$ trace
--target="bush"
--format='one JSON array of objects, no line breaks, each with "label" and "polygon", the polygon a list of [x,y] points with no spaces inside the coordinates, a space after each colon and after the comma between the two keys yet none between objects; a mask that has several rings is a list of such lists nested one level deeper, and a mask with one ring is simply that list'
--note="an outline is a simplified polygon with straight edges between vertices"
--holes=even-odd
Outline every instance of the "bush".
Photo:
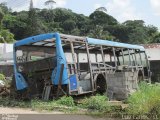
[{"label": "bush", "polygon": [[95,95],[97,96],[92,96],[89,98],[85,98],[82,102],[82,107],[93,110],[104,111],[102,112],[108,111],[110,107],[109,108],[108,102],[108,98],[105,96]]},{"label": "bush", "polygon": [[5,75],[1,74],[0,75],[0,81],[1,79],[4,83],[6,87],[9,87],[11,83],[11,80],[10,79],[6,79]]},{"label": "bush", "polygon": [[69,97],[63,96],[65,97],[62,97],[58,100],[55,102],[58,104],[67,106],[71,107],[75,106],[75,104],[73,99],[70,95]]},{"label": "bush", "polygon": [[4,98],[0,97],[0,106],[5,107],[21,107],[26,108],[30,107],[30,102],[20,101],[13,99],[12,99],[8,97]]},{"label": "bush", "polygon": [[31,105],[33,109],[43,110],[47,110],[52,111],[52,110],[65,111],[66,113],[66,109],[65,106],[71,107],[72,108],[67,108],[68,111],[67,112],[73,111],[72,110],[74,107],[75,106],[74,101],[72,97],[68,97],[64,96],[64,97],[59,98],[61,99],[50,101],[35,100],[33,100],[31,101]]},{"label": "bush", "polygon": [[56,105],[55,101],[47,101],[37,100],[35,99],[31,101],[31,105],[32,109],[43,110],[47,110],[51,111],[55,109],[56,106],[57,108],[57,103]]},{"label": "bush", "polygon": [[143,82],[143,83],[140,84],[140,89],[136,92],[131,95],[128,99],[129,106],[127,110],[128,113],[131,114],[137,115],[141,115],[148,114],[146,115],[154,114],[158,115],[159,114],[160,116],[160,85],[152,84],[153,85],[149,84]]},{"label": "bush", "polygon": [[0,80],[5,81],[5,76],[2,74],[0,74]]}]

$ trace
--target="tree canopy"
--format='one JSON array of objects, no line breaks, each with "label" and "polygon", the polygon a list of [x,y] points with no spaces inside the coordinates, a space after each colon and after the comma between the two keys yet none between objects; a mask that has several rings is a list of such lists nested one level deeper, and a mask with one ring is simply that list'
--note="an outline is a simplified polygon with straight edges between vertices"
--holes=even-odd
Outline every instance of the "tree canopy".
[{"label": "tree canopy", "polygon": [[[32,8],[28,11],[13,12],[7,7],[5,3],[1,3],[0,6],[0,37],[4,38],[6,42],[12,42],[15,40],[13,39],[18,40],[34,35],[51,32],[59,32],[61,33],[82,36],[87,36],[95,38],[106,39],[110,40],[123,42],[127,43],[142,44],[147,43],[160,42],[160,33],[158,30],[158,28],[152,25],[146,25],[144,21],[142,20],[128,20],[123,23],[119,23],[115,18],[108,14],[106,9],[102,7],[102,8],[97,9],[92,13],[88,16],[82,15],[84,14],[79,14],[75,13],[68,9],[62,8],[55,8],[55,10],[52,6],[51,9],[45,8],[44,9]],[[57,3],[52,0],[48,0],[44,4],[53,6],[53,5]]]}]

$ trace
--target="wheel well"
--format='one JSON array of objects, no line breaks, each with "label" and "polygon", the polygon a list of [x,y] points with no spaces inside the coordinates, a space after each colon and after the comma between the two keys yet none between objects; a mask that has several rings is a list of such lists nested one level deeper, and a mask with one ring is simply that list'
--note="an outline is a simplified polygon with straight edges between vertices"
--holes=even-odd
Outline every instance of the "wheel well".
[{"label": "wheel well", "polygon": [[141,69],[140,71],[139,69],[138,73],[138,77],[137,75],[138,79],[137,77],[138,84],[139,82],[144,80],[144,75]]},{"label": "wheel well", "polygon": [[96,79],[96,86],[97,92],[102,93],[106,92],[107,84],[106,83],[106,79],[103,74],[99,74]]},{"label": "wheel well", "polygon": [[143,76],[143,74],[142,70],[139,70],[138,72],[138,76]]}]

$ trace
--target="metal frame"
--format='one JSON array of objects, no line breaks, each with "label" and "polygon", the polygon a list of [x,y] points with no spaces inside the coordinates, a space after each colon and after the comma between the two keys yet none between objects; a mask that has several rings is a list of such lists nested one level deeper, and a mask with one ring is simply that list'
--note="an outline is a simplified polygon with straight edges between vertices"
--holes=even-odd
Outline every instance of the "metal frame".
[{"label": "metal frame", "polygon": [[[70,84],[69,77],[67,62],[64,54],[64,50],[67,51],[71,51],[73,59],[73,65],[71,65],[71,70],[74,69],[74,74],[76,75],[77,84],[79,81],[80,81],[78,75],[80,71],[80,67],[79,62],[77,59],[78,65],[78,67],[76,63],[75,50],[77,50],[80,52],[76,54],[83,52],[87,54],[87,57],[89,66],[90,80],[92,91],[93,93],[96,89],[95,83],[97,75],[100,74],[104,74],[107,79],[107,77],[108,71],[115,72],[118,65],[117,63],[116,52],[115,54],[116,49],[121,50],[123,57],[123,64],[124,62],[124,49],[128,49],[129,60],[131,63],[131,58],[130,49],[134,50],[145,51],[144,47],[141,46],[128,44],[115,42],[105,40],[101,40],[92,38],[88,38],[75,36],[67,35],[56,33],[50,33],[48,34],[44,34],[27,38],[17,42],[14,45],[14,69],[17,88],[19,90],[23,89],[27,87],[27,85],[24,78],[23,77],[20,73],[18,73],[16,66],[16,54],[15,54],[18,47],[20,48],[21,46],[26,47],[30,47],[34,46],[41,48],[46,48],[44,49],[52,48],[56,50],[57,60],[57,71],[53,71],[52,73],[56,72],[56,77],[52,74],[51,78],[54,85],[58,85],[59,82],[61,65],[63,64],[64,65],[61,85],[68,84]],[[115,67],[114,67],[105,63],[105,51],[109,49],[108,48],[113,52],[113,54],[115,62]],[[96,60],[97,70],[93,69],[93,64],[91,61],[90,57],[90,53],[96,53]],[[97,57],[97,53],[101,53],[102,57],[102,63],[98,63]],[[133,66],[130,62],[130,67],[134,67]],[[77,89],[74,91],[78,91],[78,84],[77,85]],[[52,41],[56,42],[54,44],[50,44],[54,42]],[[112,60],[110,57],[110,62],[112,62]],[[39,43],[41,45],[35,45]],[[69,91],[70,94],[73,91]],[[108,47],[107,49],[104,47]],[[140,54],[140,57],[142,60],[141,56]],[[80,94],[79,92],[76,94]],[[135,58],[136,60],[136,55]]]}]

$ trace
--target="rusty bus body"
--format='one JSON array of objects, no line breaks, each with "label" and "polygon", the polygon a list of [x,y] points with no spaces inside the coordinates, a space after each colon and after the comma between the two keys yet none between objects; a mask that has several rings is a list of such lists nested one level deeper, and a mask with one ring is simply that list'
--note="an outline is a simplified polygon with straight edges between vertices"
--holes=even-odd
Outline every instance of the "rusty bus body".
[{"label": "rusty bus body", "polygon": [[20,91],[24,89],[28,89],[30,96],[38,96],[44,99],[49,99],[49,97],[57,96],[65,94],[68,95],[79,95],[89,93],[97,92],[102,93],[106,93],[110,99],[114,99],[121,100],[127,98],[129,94],[138,89],[138,82],[141,80],[150,81],[150,68],[145,49],[141,46],[122,43],[105,40],[67,35],[56,33],[51,33],[47,34],[43,34],[27,38],[17,42],[14,45],[14,69],[16,89]]}]

